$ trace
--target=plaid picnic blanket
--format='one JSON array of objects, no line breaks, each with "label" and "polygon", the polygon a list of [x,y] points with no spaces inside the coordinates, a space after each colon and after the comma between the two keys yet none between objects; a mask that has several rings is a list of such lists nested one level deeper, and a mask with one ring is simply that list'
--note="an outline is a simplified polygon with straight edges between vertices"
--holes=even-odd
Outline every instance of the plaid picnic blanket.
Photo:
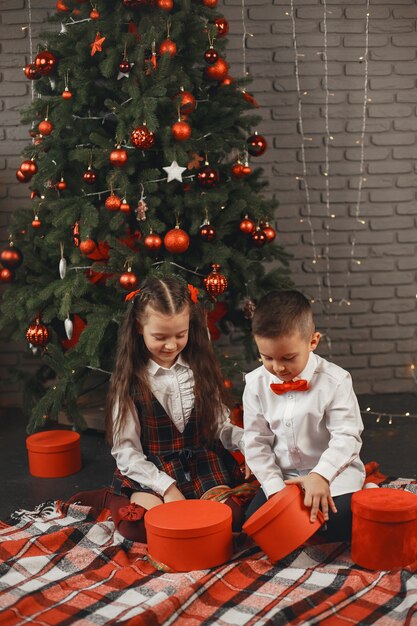
[{"label": "plaid picnic blanket", "polygon": [[[107,511],[98,514],[89,508],[55,501],[41,504],[33,511],[17,511],[8,524],[0,526],[0,624],[9,626],[22,624],[95,626],[103,624],[122,624],[128,626],[190,626],[214,624],[218,626],[291,624],[337,626],[379,624],[386,626],[417,624],[417,562],[401,570],[372,572],[354,565],[350,557],[349,543],[304,545],[273,566],[259,548],[248,540],[226,565],[208,570],[177,573],[158,570],[147,557],[145,544],[128,542],[116,531]],[[388,478],[380,484],[417,493],[415,481]]]}]

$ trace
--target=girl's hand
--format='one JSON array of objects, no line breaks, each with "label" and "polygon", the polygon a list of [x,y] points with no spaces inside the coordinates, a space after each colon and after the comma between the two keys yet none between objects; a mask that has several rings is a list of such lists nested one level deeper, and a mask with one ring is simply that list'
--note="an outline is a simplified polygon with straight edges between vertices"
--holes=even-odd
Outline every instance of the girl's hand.
[{"label": "girl's hand", "polygon": [[314,472],[313,472],[308,475],[290,479],[285,481],[286,484],[300,484],[305,493],[304,500],[304,505],[311,508],[310,521],[312,522],[316,521],[319,508],[321,508],[325,522],[329,519],[329,507],[335,513],[337,513],[337,509],[331,496],[328,481],[320,475]]},{"label": "girl's hand", "polygon": [[165,503],[170,502],[185,500],[185,498],[181,492],[174,483],[165,491],[163,498]]}]

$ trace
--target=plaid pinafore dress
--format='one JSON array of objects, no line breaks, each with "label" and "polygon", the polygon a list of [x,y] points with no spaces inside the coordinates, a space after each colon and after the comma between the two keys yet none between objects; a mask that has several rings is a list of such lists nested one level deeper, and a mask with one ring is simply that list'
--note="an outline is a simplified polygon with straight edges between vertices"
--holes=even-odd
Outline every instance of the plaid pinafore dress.
[{"label": "plaid pinafore dress", "polygon": [[[244,479],[237,463],[231,454],[226,450],[219,441],[209,447],[202,445],[197,434],[195,409],[193,409],[183,434],[175,426],[163,407],[153,395],[152,397],[152,412],[137,398],[135,402],[141,428],[141,440],[143,451],[149,461],[155,464],[159,470],[163,471],[176,480],[178,488],[187,499],[199,499],[207,490],[220,485],[227,485],[233,487],[242,483]],[[123,475],[116,469],[113,481],[113,487],[116,493],[123,493],[130,496],[133,491],[155,493],[152,489],[138,483]]]}]

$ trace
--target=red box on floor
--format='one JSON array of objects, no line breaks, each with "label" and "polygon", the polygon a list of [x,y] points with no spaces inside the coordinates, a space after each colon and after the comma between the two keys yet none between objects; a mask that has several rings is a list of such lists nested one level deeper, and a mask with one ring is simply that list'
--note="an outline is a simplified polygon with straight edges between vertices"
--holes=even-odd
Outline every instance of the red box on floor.
[{"label": "red box on floor", "polygon": [[166,565],[176,571],[188,571],[204,569],[218,566],[228,561],[232,555],[232,511],[227,505],[215,501],[205,500],[183,500],[161,504],[147,511],[144,518],[147,536],[148,553],[150,557]]},{"label": "red box on floor", "polygon": [[29,436],[26,440],[26,446],[28,451],[29,467],[30,474],[36,477],[47,478],[63,477],[78,472],[81,468],[80,435],[74,431],[62,430],[56,430],[52,431],[43,431]]},{"label": "red box on floor", "polygon": [[417,560],[417,495],[401,490],[386,488],[360,490],[352,495],[352,511],[353,515],[351,555],[354,562],[362,567],[373,570],[388,570],[404,567]]},{"label": "red box on floor", "polygon": [[248,519],[243,526],[243,530],[252,538],[267,555],[272,563],[282,559],[304,543],[320,528],[324,520],[320,510],[314,523],[310,521],[310,509],[304,505],[304,495],[300,487],[295,485],[288,485],[283,489],[275,494]]}]

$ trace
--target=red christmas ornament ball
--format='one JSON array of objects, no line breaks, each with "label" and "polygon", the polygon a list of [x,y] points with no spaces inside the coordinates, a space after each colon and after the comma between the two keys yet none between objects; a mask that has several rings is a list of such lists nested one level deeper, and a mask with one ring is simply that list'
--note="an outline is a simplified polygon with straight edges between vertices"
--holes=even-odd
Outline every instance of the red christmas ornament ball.
[{"label": "red christmas ornament ball", "polygon": [[157,0],[156,3],[157,7],[162,10],[169,11],[171,11],[172,10],[174,5],[173,0]]},{"label": "red christmas ornament ball", "polygon": [[169,252],[174,253],[181,253],[185,252],[188,248],[190,243],[190,239],[188,234],[183,230],[178,227],[176,227],[167,232],[164,238],[164,243],[165,247]]},{"label": "red christmas ornament ball", "polygon": [[130,63],[127,59],[123,59],[119,64],[119,68],[120,72],[125,73],[129,72],[131,68],[131,64]]},{"label": "red christmas ornament ball", "polygon": [[210,65],[213,65],[217,61],[219,57],[219,53],[212,47],[209,48],[209,49],[205,51],[204,56],[205,61]]},{"label": "red christmas ornament ball", "polygon": [[63,190],[67,189],[67,185],[66,181],[62,178],[61,179],[56,185],[56,186],[59,191],[63,191]]},{"label": "red christmas ornament ball", "polygon": [[58,11],[65,12],[69,12],[70,10],[70,8],[61,0],[57,0],[56,5],[56,10]]},{"label": "red christmas ornament ball", "polygon": [[48,51],[42,51],[37,54],[34,61],[34,64],[37,70],[43,75],[47,75],[51,74],[54,70],[57,64],[57,60],[56,56],[52,53]]},{"label": "red christmas ornament ball", "polygon": [[38,128],[39,132],[43,135],[50,135],[54,127],[53,123],[46,119],[39,123]]},{"label": "red christmas ornament ball", "polygon": [[264,137],[255,132],[255,134],[249,137],[247,140],[248,151],[250,155],[255,156],[261,156],[266,151],[267,147],[267,143]]},{"label": "red christmas ornament ball", "polygon": [[115,211],[119,210],[122,201],[120,197],[114,194],[112,194],[106,198],[105,203],[105,207],[110,211]]},{"label": "red christmas ornament ball", "polygon": [[122,273],[120,277],[119,278],[119,283],[124,289],[129,290],[130,290],[137,285],[138,279],[136,275],[132,271],[129,271]]},{"label": "red christmas ornament ball", "polygon": [[83,177],[84,180],[87,184],[92,185],[95,183],[97,176],[96,172],[90,167],[84,172]]},{"label": "red christmas ornament ball", "polygon": [[219,17],[214,20],[214,23],[217,28],[217,37],[219,38],[223,37],[227,35],[229,31],[229,24],[227,20],[225,18]]},{"label": "red christmas ornament ball", "polygon": [[227,280],[225,276],[219,273],[220,268],[220,264],[212,264],[212,272],[207,276],[203,280],[206,290],[210,295],[214,296],[219,295],[225,291],[227,287]]},{"label": "red christmas ornament ball", "polygon": [[240,223],[239,227],[241,231],[242,232],[246,234],[252,234],[255,230],[255,223],[246,215],[245,217]]},{"label": "red christmas ornament ball", "polygon": [[32,177],[25,174],[24,174],[20,169],[16,171],[16,177],[19,182],[24,183],[29,182],[31,178]]},{"label": "red christmas ornament ball", "polygon": [[96,244],[93,239],[88,238],[87,239],[80,241],[79,246],[80,251],[84,254],[87,255],[92,253],[96,248]]},{"label": "red christmas ornament ball", "polygon": [[21,266],[23,259],[23,255],[21,251],[13,245],[11,245],[6,248],[0,252],[0,261],[3,266],[8,269],[14,270]]},{"label": "red christmas ornament ball", "polygon": [[159,46],[158,51],[160,55],[166,54],[167,53],[171,55],[169,56],[175,56],[177,51],[177,46],[175,42],[168,38],[161,42]]},{"label": "red christmas ornament ball", "polygon": [[145,237],[144,242],[145,247],[149,249],[150,250],[156,250],[162,247],[162,240],[160,236],[155,233],[151,233]]},{"label": "red christmas ornament ball", "polygon": [[72,98],[72,93],[67,86],[62,93],[62,98],[68,100]]},{"label": "red christmas ornament ball", "polygon": [[38,168],[34,160],[30,159],[31,160],[24,160],[20,166],[20,171],[28,178],[30,178],[37,173],[38,169]]},{"label": "red christmas ornament ball", "polygon": [[119,207],[119,210],[124,213],[130,213],[131,211],[131,207],[129,203],[124,199],[123,199]]},{"label": "red christmas ornament ball", "polygon": [[219,172],[214,168],[208,165],[206,165],[198,172],[196,178],[198,183],[201,187],[208,188],[213,188],[217,186],[220,180]]},{"label": "red christmas ornament ball", "polygon": [[258,226],[252,234],[252,239],[254,243],[257,247],[262,247],[267,241],[266,235],[260,227],[259,228]]},{"label": "red christmas ornament ball", "polygon": [[130,138],[132,143],[136,148],[145,150],[150,148],[154,145],[155,139],[154,133],[147,128],[146,125],[141,125],[131,131]]},{"label": "red christmas ornament ball", "polygon": [[243,178],[244,176],[244,171],[243,173],[244,166],[242,163],[238,162],[232,166],[231,171],[233,177],[236,178]]},{"label": "red christmas ornament ball", "polygon": [[270,226],[267,222],[263,229],[263,231],[266,237],[267,241],[267,242],[271,242],[275,239],[276,235],[276,233],[275,229]]},{"label": "red christmas ornament ball", "polygon": [[90,17],[91,19],[96,20],[100,18],[100,14],[98,10],[94,8],[95,9],[92,9],[90,13]]},{"label": "red christmas ornament ball", "polygon": [[207,77],[211,80],[216,80],[221,81],[226,77],[228,73],[229,67],[226,61],[220,56],[215,63],[210,66],[205,68],[205,73]]},{"label": "red christmas ornament ball", "polygon": [[234,81],[233,77],[229,75],[226,75],[224,79],[221,82],[221,83],[223,86],[227,86],[231,85]]},{"label": "red christmas ornament ball", "polygon": [[210,242],[214,240],[217,234],[215,229],[209,224],[204,224],[200,229],[199,233],[201,238],[205,241]]},{"label": "red christmas ornament ball", "polygon": [[30,63],[23,68],[26,77],[30,80],[36,80],[40,78],[41,77],[41,73],[40,72],[36,67],[34,63]]},{"label": "red christmas ornament ball", "polygon": [[126,150],[119,147],[111,151],[109,158],[111,165],[118,167],[121,167],[126,164],[128,156]]},{"label": "red christmas ornament ball", "polygon": [[178,121],[172,125],[172,134],[176,140],[181,141],[185,141],[189,139],[191,135],[192,131],[191,126],[187,122],[183,121]]},{"label": "red christmas ornament ball", "polygon": [[45,325],[41,324],[40,320],[36,320],[36,322],[30,325],[26,332],[26,338],[31,345],[36,346],[45,346],[49,339],[49,331]]},{"label": "red christmas ornament ball", "polygon": [[0,281],[5,283],[9,283],[13,281],[14,277],[14,272],[8,268],[1,268],[0,273]]},{"label": "red christmas ornament ball", "polygon": [[184,90],[182,90],[177,94],[176,98],[179,102],[180,112],[183,115],[188,115],[192,113],[195,109],[196,105],[196,100],[192,93]]},{"label": "red christmas ornament ball", "polygon": [[213,8],[217,6],[218,0],[203,0],[203,3],[206,7]]},{"label": "red christmas ornament ball", "polygon": [[41,227],[41,222],[37,216],[32,220],[31,226],[32,225],[33,228],[37,229]]}]

